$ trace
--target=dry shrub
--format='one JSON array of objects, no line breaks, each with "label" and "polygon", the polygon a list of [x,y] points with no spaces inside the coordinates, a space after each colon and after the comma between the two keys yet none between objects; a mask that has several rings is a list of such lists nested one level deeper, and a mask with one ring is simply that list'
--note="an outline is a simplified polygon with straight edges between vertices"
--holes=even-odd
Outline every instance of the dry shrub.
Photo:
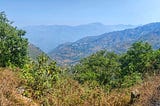
[{"label": "dry shrub", "polygon": [[156,96],[158,96],[160,92],[158,93],[157,87],[159,87],[160,85],[160,76],[158,75],[156,76],[148,77],[142,84],[134,86],[132,89],[138,89],[140,93],[140,97],[138,101],[134,104],[132,105],[137,106],[152,106],[152,101],[156,100]]},{"label": "dry shrub", "polygon": [[111,92],[108,96],[106,100],[107,100],[108,104],[108,106],[128,106],[128,104],[130,100],[130,96],[128,92],[130,91],[127,89],[122,91],[120,90],[116,90]]},{"label": "dry shrub", "polygon": [[49,100],[50,104],[57,106],[123,106],[127,105],[130,99],[130,96],[127,94],[121,91],[116,90],[109,94],[106,93],[102,88],[97,85],[98,86],[92,86],[92,84],[90,83],[86,83],[82,85],[81,85],[76,81],[72,79],[68,78],[60,82],[54,86],[52,94],[48,95],[48,98],[52,98],[52,100]]},{"label": "dry shrub", "polygon": [[26,100],[28,99],[22,96],[23,95],[18,94],[17,90],[17,86],[18,87],[20,83],[20,78],[19,80],[15,72],[13,72],[9,69],[0,68],[0,106],[23,106],[21,105],[26,106],[30,106],[33,104]]},{"label": "dry shrub", "polygon": [[[108,94],[98,85],[90,83],[89,82],[82,85],[80,84],[76,81],[70,78],[65,78],[55,84],[52,90],[52,93],[47,95],[45,100],[39,103],[48,104],[51,106],[55,105],[56,106],[152,106],[152,101],[159,99],[159,92],[157,91],[157,87],[160,86],[160,76],[151,76],[153,77],[149,77],[146,79],[141,83],[136,85],[129,88],[124,88],[112,90],[112,92]],[[132,90],[133,92],[136,88],[140,93],[140,97],[134,104],[130,104],[130,94]]]},{"label": "dry shrub", "polygon": [[[43,104],[43,106],[132,106],[154,106],[154,101],[159,100],[160,100],[160,93],[158,88],[160,85],[160,76],[155,76],[147,78],[143,83],[135,85],[135,86],[129,88],[117,89],[111,91],[111,93],[107,94],[96,82],[92,83],[88,82],[82,85],[80,84],[76,81],[71,78],[62,78],[59,82],[55,83],[52,89],[52,92],[47,94],[48,95],[42,98],[44,99],[34,100],[34,101],[21,95],[17,93],[17,87],[19,87],[21,83],[20,82],[21,80],[16,76],[17,72],[12,72],[11,70],[7,69],[0,69],[0,106],[38,106],[38,104]],[[140,93],[140,98],[133,104],[129,104],[130,100],[130,91],[137,89]]]}]

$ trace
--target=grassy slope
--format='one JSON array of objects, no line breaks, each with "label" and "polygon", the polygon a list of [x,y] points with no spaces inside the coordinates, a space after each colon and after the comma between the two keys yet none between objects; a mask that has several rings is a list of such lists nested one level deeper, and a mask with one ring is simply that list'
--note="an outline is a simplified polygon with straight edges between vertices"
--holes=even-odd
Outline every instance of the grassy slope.
[{"label": "grassy slope", "polygon": [[14,72],[9,69],[0,68],[0,106],[37,106],[37,104],[35,103],[30,99],[21,95],[22,94],[18,93],[18,91],[17,87],[19,87],[21,83],[21,81],[18,77],[16,72]]},{"label": "grassy slope", "polygon": [[[53,105],[60,106],[94,106],[92,105],[99,106],[107,106],[105,105],[112,106],[127,106],[129,101],[130,101],[130,92],[135,89],[139,90],[140,94],[141,94],[139,100],[132,104],[134,106],[151,106],[152,103],[154,105],[159,99],[160,101],[159,96],[157,88],[160,84],[160,76],[156,76],[148,78],[143,82],[144,83],[138,84],[130,88],[126,88],[112,91],[108,96],[103,90],[98,87],[93,87],[91,86],[95,84],[91,84],[87,83],[83,85],[77,84],[79,83],[69,78],[67,79],[62,80],[60,83],[55,85],[53,89],[53,93],[48,95],[47,97],[51,99],[48,100],[52,101]],[[22,96],[18,91],[18,89],[21,85],[21,81],[18,77],[17,71],[12,71],[9,69],[4,68],[0,68],[0,106],[39,106],[41,102],[40,100],[33,100],[33,99]]]}]

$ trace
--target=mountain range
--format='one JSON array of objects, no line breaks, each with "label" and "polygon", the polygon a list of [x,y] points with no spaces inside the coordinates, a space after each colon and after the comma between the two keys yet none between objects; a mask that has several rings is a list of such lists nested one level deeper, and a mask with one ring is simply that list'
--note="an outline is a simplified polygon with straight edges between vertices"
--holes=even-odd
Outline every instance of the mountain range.
[{"label": "mountain range", "polygon": [[126,29],[121,31],[116,31],[102,34],[102,35],[95,36],[91,36],[85,37],[81,39],[74,42],[66,43],[62,44],[57,47],[51,52],[50,51],[49,55],[60,64],[66,65],[69,64],[74,64],[80,60],[80,59],[85,57],[100,50],[115,51],[113,52],[120,53],[125,52],[131,45],[133,43],[137,41],[146,41],[150,43],[153,47],[155,49],[156,49],[160,48],[160,22],[156,22],[158,23],[152,23],[134,28],[130,29]]},{"label": "mountain range", "polygon": [[117,30],[121,30],[129,28],[133,28],[137,26],[133,25],[121,25],[123,24],[117,25],[106,25],[99,23],[92,23],[90,24],[80,25],[76,26],[58,25],[47,25],[29,26],[28,26],[21,28],[27,31],[26,36],[32,44],[33,44],[37,47],[38,47],[42,50],[47,53],[50,52],[60,44],[67,42],[74,42],[77,40],[87,36],[94,36],[102,34],[106,32],[117,31]]}]

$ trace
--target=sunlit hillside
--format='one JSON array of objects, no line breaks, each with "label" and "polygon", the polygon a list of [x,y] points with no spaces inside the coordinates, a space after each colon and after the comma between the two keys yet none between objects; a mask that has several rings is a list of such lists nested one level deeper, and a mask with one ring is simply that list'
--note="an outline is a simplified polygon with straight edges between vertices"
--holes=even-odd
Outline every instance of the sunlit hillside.
[{"label": "sunlit hillside", "polygon": [[138,2],[135,0],[83,0],[47,0],[43,1],[29,0],[1,0],[0,3],[0,106],[160,106],[160,19],[159,8],[160,1],[156,0],[139,0]]}]

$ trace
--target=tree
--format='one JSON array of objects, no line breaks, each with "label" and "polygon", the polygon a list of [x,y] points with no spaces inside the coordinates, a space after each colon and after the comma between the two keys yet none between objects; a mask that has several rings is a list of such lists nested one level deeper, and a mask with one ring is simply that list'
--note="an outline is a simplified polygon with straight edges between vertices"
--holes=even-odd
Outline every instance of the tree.
[{"label": "tree", "polygon": [[159,49],[155,51],[154,50],[154,55],[152,57],[152,63],[154,70],[159,72],[160,70],[160,49]]},{"label": "tree", "polygon": [[79,64],[78,64],[73,68],[75,75],[75,80],[76,78],[79,82],[92,81],[96,80],[95,81],[99,82],[99,84],[104,85],[108,85],[112,88],[118,86],[119,81],[120,77],[120,73],[121,69],[120,70],[119,56],[116,54],[112,52],[100,51],[88,57],[81,60]]},{"label": "tree", "polygon": [[23,38],[24,34],[25,36],[25,31],[17,29],[16,27],[12,26],[12,22],[8,20],[4,12],[0,12],[0,65],[1,67],[5,67],[11,65],[13,65],[19,67],[23,67],[25,63],[25,62],[27,59],[27,52],[28,42],[26,38]]},{"label": "tree", "polygon": [[124,54],[121,58],[121,65],[122,63],[121,67],[123,71],[122,70],[123,74],[122,72],[123,75],[132,74],[134,72],[145,73],[146,70],[147,72],[147,68],[150,67],[151,62],[151,58],[153,54],[153,50],[151,46],[151,44],[150,46],[147,42],[143,43],[145,42],[137,42],[133,44],[129,49],[126,54]]}]

